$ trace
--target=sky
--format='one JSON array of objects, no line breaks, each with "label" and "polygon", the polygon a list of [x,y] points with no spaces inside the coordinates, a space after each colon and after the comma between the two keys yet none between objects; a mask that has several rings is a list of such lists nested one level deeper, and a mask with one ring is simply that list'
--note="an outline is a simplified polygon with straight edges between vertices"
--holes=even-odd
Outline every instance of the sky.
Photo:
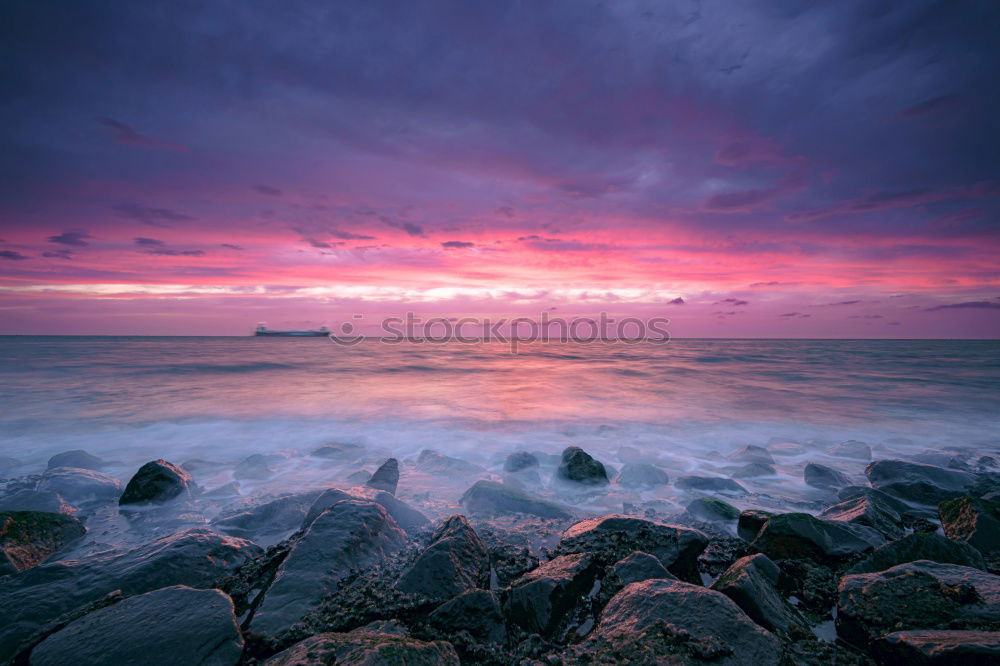
[{"label": "sky", "polygon": [[278,328],[377,322],[384,316],[594,315],[669,317],[673,337],[1000,337],[1000,40],[1000,5],[994,2],[765,1],[413,0],[130,2],[6,1],[0,31],[0,334],[247,334],[259,321]]}]

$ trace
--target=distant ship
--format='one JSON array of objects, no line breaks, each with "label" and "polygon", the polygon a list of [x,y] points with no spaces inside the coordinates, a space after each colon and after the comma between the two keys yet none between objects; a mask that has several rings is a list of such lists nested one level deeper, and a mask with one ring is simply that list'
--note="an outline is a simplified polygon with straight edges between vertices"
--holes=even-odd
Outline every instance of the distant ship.
[{"label": "distant ship", "polygon": [[255,330],[254,335],[266,337],[328,337],[330,333],[327,327],[323,326],[316,330],[296,331],[268,330],[264,324],[259,324]]}]

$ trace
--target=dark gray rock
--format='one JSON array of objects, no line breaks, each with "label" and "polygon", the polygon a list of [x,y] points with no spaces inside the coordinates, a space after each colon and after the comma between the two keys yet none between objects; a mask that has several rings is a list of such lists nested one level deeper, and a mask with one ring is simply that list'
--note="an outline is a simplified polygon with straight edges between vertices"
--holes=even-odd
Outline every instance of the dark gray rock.
[{"label": "dark gray rock", "polygon": [[867,461],[871,461],[872,453],[870,446],[864,442],[855,440],[847,440],[847,441],[837,444],[830,448],[825,452],[829,455],[839,457]]},{"label": "dark gray rock", "polygon": [[184,586],[172,586],[135,596],[87,614],[49,636],[32,650],[29,661],[34,666],[92,665],[156,663],[224,666],[237,664],[243,650],[243,639],[238,628],[231,599],[218,589],[200,590]]},{"label": "dark gray rock", "polygon": [[332,664],[343,664],[353,666],[459,666],[460,661],[452,645],[444,641],[423,642],[411,638],[379,633],[355,631],[347,633],[321,633],[301,641],[264,662],[265,666],[326,666]]},{"label": "dark gray rock", "polygon": [[928,465],[897,460],[878,460],[867,465],[865,472],[872,486],[887,493],[908,501],[926,504],[934,504],[963,495],[976,484],[975,474]]},{"label": "dark gray rock", "polygon": [[731,599],[752,619],[766,629],[787,634],[796,626],[804,630],[808,627],[808,623],[793,606],[784,599],[777,588],[780,576],[780,571],[776,564],[763,554],[755,554],[738,559],[710,588],[720,592]]},{"label": "dark gray rock", "polygon": [[848,570],[849,574],[879,572],[897,565],[920,560],[928,560],[940,563],[954,564],[986,570],[986,563],[981,553],[967,543],[947,538],[935,533],[913,533],[875,549],[871,554]]},{"label": "dark gray rock", "polygon": [[371,502],[345,500],[338,502],[318,516],[300,538],[291,545],[289,553],[280,566],[270,587],[265,591],[263,599],[249,620],[248,630],[270,637],[279,637],[319,605],[321,599],[333,589],[337,582],[354,570],[366,569],[382,561],[385,557],[398,551],[405,543],[406,537],[381,505]]},{"label": "dark gray rock", "polygon": [[770,465],[774,465],[774,460],[771,454],[766,448],[754,445],[747,445],[729,455],[728,459],[733,462],[752,463],[758,463]]},{"label": "dark gray rock", "polygon": [[840,489],[837,496],[839,500],[844,501],[864,496],[869,497],[873,497],[893,510],[901,516],[912,510],[912,507],[907,503],[880,490],[866,486],[851,485]]},{"label": "dark gray rock", "polygon": [[776,515],[769,518],[751,545],[773,559],[809,559],[819,562],[831,562],[853,557],[871,551],[885,543],[886,539],[874,529],[859,525],[820,519],[806,513],[790,513]]},{"label": "dark gray rock", "polygon": [[338,459],[344,461],[351,461],[356,460],[362,456],[365,452],[364,446],[355,443],[347,442],[329,444],[318,448],[311,452],[312,456],[330,459]]},{"label": "dark gray rock", "polygon": [[[781,657],[781,645],[773,635],[756,624],[729,598],[718,592],[680,581],[649,580],[630,584],[612,598],[603,611],[598,625],[585,646],[599,652],[611,648],[623,653],[633,650],[640,656],[636,659],[624,659],[628,663],[692,664],[708,661],[717,666],[777,665]],[[655,632],[645,631],[654,625],[658,627]]]},{"label": "dark gray rock", "polygon": [[47,469],[52,469],[60,467],[66,467],[95,470],[100,470],[104,465],[104,460],[83,450],[71,450],[54,455],[48,460]]},{"label": "dark gray rock", "polygon": [[672,579],[676,581],[676,577],[663,566],[659,559],[650,554],[639,551],[635,551],[610,567],[610,573],[615,576],[622,586],[635,582],[652,579]]},{"label": "dark gray rock", "polygon": [[609,483],[608,475],[604,465],[593,458],[582,449],[578,447],[568,447],[563,451],[560,463],[556,471],[556,477],[563,480],[588,485],[604,485]]},{"label": "dark gray rock", "polygon": [[751,542],[756,538],[768,519],[774,515],[773,513],[759,510],[746,510],[739,512],[737,528],[737,534],[746,541]]},{"label": "dark gray rock", "polygon": [[77,506],[93,502],[100,503],[113,501],[118,498],[121,493],[122,485],[118,479],[98,471],[65,467],[46,470],[39,481],[36,490],[55,493],[68,502]]},{"label": "dark gray rock", "polygon": [[[221,516],[212,521],[212,526],[222,533],[248,539],[266,547],[277,543],[285,539],[302,527],[308,511],[321,494],[320,490],[290,495],[286,495],[241,511]],[[344,495],[338,501],[348,496]]]},{"label": "dark gray rock", "polygon": [[372,477],[372,473],[363,469],[359,469],[353,472],[352,472],[345,477],[345,480],[354,484],[366,484]]},{"label": "dark gray rock", "polygon": [[374,489],[384,491],[394,496],[398,486],[399,476],[399,464],[397,459],[393,458],[388,458],[365,483],[365,485]]},{"label": "dark gray rock", "polygon": [[302,502],[308,502],[304,518],[300,520],[299,526],[304,529],[309,527],[315,519],[325,511],[340,501],[354,499],[364,499],[353,496],[345,491],[334,488],[329,488],[323,491],[315,491],[292,496],[291,497],[296,499],[301,498]]},{"label": "dark gray rock", "polygon": [[424,514],[385,491],[380,491],[372,498],[375,502],[383,506],[400,528],[412,535],[430,526],[430,521]]},{"label": "dark gray rock", "polygon": [[906,664],[910,666],[950,666],[960,664],[964,666],[994,666],[1000,662],[1000,632],[994,631],[932,630],[895,631],[878,639],[873,644],[870,652],[881,665]]},{"label": "dark gray rock", "polygon": [[943,532],[950,538],[960,540],[968,543],[983,553],[992,554],[1000,552],[1000,503],[966,496],[943,502],[937,506]]},{"label": "dark gray rock", "polygon": [[748,463],[732,473],[732,477],[740,479],[745,479],[762,477],[775,475],[776,471],[774,467],[770,465],[762,463]]},{"label": "dark gray rock", "polygon": [[6,618],[0,625],[0,661],[8,659],[20,642],[60,615],[100,599],[114,590],[120,590],[126,595],[135,595],[172,585],[185,585],[198,588],[211,587],[216,581],[263,552],[259,547],[245,540],[221,536],[202,527],[178,532],[124,552],[103,552],[73,561],[62,561],[42,564],[13,576],[4,584],[0,600],[0,617]]},{"label": "dark gray rock", "polygon": [[614,563],[635,551],[642,551],[657,557],[665,568],[682,580],[698,581],[697,559],[708,543],[708,537],[698,530],[659,523],[634,517],[613,514],[589,519],[576,523],[564,532],[555,552],[560,555],[586,552],[592,554],[603,565]]},{"label": "dark gray rock", "polygon": [[615,480],[618,485],[629,488],[652,488],[669,484],[669,476],[660,468],[648,463],[625,463]]},{"label": "dark gray rock", "polygon": [[504,462],[503,469],[506,472],[518,472],[529,469],[539,467],[539,459],[533,454],[526,451],[519,451],[509,454]]},{"label": "dark gray rock", "polygon": [[464,516],[456,515],[446,520],[433,536],[429,544],[402,574],[395,584],[395,588],[406,593],[420,595],[434,601],[443,601],[468,591],[488,586],[490,563],[488,551]]},{"label": "dark gray rock", "polygon": [[720,521],[725,522],[739,519],[741,512],[731,505],[721,500],[715,498],[703,497],[694,500],[687,505],[686,509],[687,513],[699,520],[710,522]]},{"label": "dark gray rock", "polygon": [[444,455],[432,450],[426,449],[419,454],[416,465],[421,471],[439,475],[450,475],[455,474],[464,476],[481,474],[486,471],[480,466],[450,456]]},{"label": "dark gray rock", "polygon": [[813,487],[823,489],[838,489],[850,485],[850,481],[848,477],[842,473],[830,467],[815,463],[809,463],[804,467],[803,477],[806,484]]},{"label": "dark gray rock", "polygon": [[57,513],[26,511],[0,512],[0,576],[18,572],[35,566],[41,562],[44,558],[84,535],[86,530],[81,522],[75,518]]},{"label": "dark gray rock", "polygon": [[201,493],[200,497],[204,499],[228,499],[241,496],[241,489],[238,482],[234,481]]},{"label": "dark gray rock", "polygon": [[873,528],[889,539],[897,539],[904,535],[902,520],[897,512],[874,496],[866,495],[844,501],[829,507],[819,514],[819,518],[841,522],[862,525]]},{"label": "dark gray rock", "polygon": [[504,644],[507,638],[507,630],[500,607],[493,593],[486,590],[476,589],[460,595],[435,609],[428,618],[429,623],[440,631],[451,633],[459,631],[466,631],[479,642]]},{"label": "dark gray rock", "polygon": [[469,514],[488,516],[508,514],[525,514],[538,516],[543,518],[566,519],[572,517],[570,510],[562,505],[537,497],[512,486],[491,481],[479,480],[464,493],[460,500],[463,507]]},{"label": "dark gray rock", "polygon": [[119,505],[155,503],[161,503],[176,499],[190,499],[193,481],[189,473],[180,467],[162,459],[158,459],[142,466],[130,480],[119,500]]},{"label": "dark gray rock", "polygon": [[233,475],[236,480],[267,480],[274,474],[270,467],[266,458],[260,454],[253,454],[242,461],[235,466]]},{"label": "dark gray rock", "polygon": [[59,513],[70,516],[77,514],[77,509],[64,500],[58,493],[51,491],[42,491],[27,489],[22,489],[0,498],[0,511],[35,511],[51,513]]},{"label": "dark gray rock", "polygon": [[945,629],[994,630],[1000,622],[1000,577],[969,567],[920,560],[896,566],[881,572],[843,576],[839,585],[836,623],[839,636],[851,642],[863,646],[890,632],[917,629]]},{"label": "dark gray rock", "polygon": [[510,620],[529,632],[550,636],[556,636],[570,613],[592,589],[599,569],[598,563],[587,552],[556,557],[520,577],[512,583],[505,603],[505,609]]},{"label": "dark gray rock", "polygon": [[678,477],[675,483],[676,487],[687,490],[694,490],[704,492],[725,494],[737,496],[748,494],[746,489],[737,482],[729,478],[719,477],[689,476]]}]

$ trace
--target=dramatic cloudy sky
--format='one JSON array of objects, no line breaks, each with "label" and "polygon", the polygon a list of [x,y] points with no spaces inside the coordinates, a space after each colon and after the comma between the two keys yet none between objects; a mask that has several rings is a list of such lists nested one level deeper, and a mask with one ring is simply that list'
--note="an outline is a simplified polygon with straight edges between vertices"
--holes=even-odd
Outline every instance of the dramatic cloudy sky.
[{"label": "dramatic cloudy sky", "polygon": [[334,324],[361,313],[365,322],[405,310],[445,316],[599,312],[668,316],[674,336],[998,337],[1000,328],[1000,6],[992,0],[879,2],[875,0],[779,1],[404,0],[149,2],[53,2],[28,0],[3,3],[0,43],[0,333],[247,333],[258,320],[277,327]]}]

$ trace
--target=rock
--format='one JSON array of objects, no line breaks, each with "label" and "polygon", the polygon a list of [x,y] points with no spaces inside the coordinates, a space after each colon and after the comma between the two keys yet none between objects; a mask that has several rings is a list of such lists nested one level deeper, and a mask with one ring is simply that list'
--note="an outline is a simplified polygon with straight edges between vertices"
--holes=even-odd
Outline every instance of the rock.
[{"label": "rock", "polygon": [[992,554],[1000,551],[1000,503],[988,500],[965,496],[943,502],[937,507],[943,531],[947,537],[967,542],[983,553]]},{"label": "rock", "polygon": [[464,516],[454,515],[445,521],[433,536],[430,543],[403,573],[395,584],[395,588],[405,593],[421,595],[434,601],[444,601],[470,590],[489,586],[490,554]]},{"label": "rock", "polygon": [[616,478],[616,484],[629,488],[652,488],[669,484],[669,476],[660,468],[648,463],[626,463]]},{"label": "rock", "polygon": [[369,487],[386,492],[394,496],[397,489],[399,478],[399,467],[398,460],[394,458],[388,458],[364,484]]},{"label": "rock", "polygon": [[769,518],[776,514],[759,510],[745,510],[740,512],[738,517],[737,534],[746,541],[751,542],[755,539]]},{"label": "rock", "polygon": [[479,480],[463,494],[460,501],[464,509],[471,514],[489,516],[508,514],[528,514],[544,518],[565,519],[571,518],[572,514],[569,509],[558,504],[535,496],[512,486],[491,481]]},{"label": "rock", "polygon": [[844,639],[862,646],[890,632],[917,629],[944,629],[993,630],[1000,621],[1000,577],[970,567],[919,560],[874,573],[846,575],[839,581],[836,623],[838,634]]},{"label": "rock", "polygon": [[351,483],[358,484],[366,484],[372,477],[372,473],[363,469],[359,469],[353,472],[352,472],[345,477],[345,480]]},{"label": "rock", "polygon": [[710,588],[720,592],[731,599],[758,624],[768,630],[788,634],[794,625],[804,630],[808,627],[808,623],[791,604],[784,599],[777,589],[780,573],[779,567],[764,554],[755,554],[738,559]]},{"label": "rock", "polygon": [[835,561],[865,553],[885,543],[886,539],[872,528],[817,518],[805,513],[790,513],[776,515],[769,518],[751,545],[773,559],[810,559],[820,562]]},{"label": "rock", "polygon": [[[308,511],[320,495],[322,491],[309,492],[283,496],[237,513],[218,517],[211,523],[213,527],[223,533],[251,540],[265,547],[275,544],[285,539],[302,527]],[[347,498],[346,494],[336,500]]]},{"label": "rock", "polygon": [[732,477],[741,479],[762,477],[766,476],[772,476],[776,474],[775,468],[770,465],[762,463],[749,463],[732,473]]},{"label": "rock", "polygon": [[238,628],[231,599],[218,589],[200,590],[178,585],[164,588],[129,598],[107,607],[88,613],[49,636],[31,651],[30,662],[33,666],[45,666],[156,663],[234,665],[239,661],[243,647],[243,639]]},{"label": "rock", "polygon": [[440,631],[451,633],[459,631],[467,631],[476,641],[482,642],[504,644],[507,638],[507,631],[500,607],[493,593],[486,590],[476,589],[462,594],[435,609],[428,618],[429,623]]},{"label": "rock", "polygon": [[14,470],[21,466],[21,462],[17,459],[5,456],[0,456],[0,479],[5,478],[13,474]]},{"label": "rock", "polygon": [[920,560],[928,560],[940,563],[954,564],[986,570],[986,563],[981,553],[967,543],[951,539],[932,533],[913,533],[905,536],[896,541],[884,545],[876,549],[866,558],[847,571],[851,574],[879,572],[897,565]]},{"label": "rock", "polygon": [[444,455],[432,450],[426,449],[419,454],[416,465],[418,469],[432,474],[447,475],[453,474],[464,475],[474,475],[486,472],[482,467],[451,456]]},{"label": "rock", "polygon": [[385,634],[362,632],[345,633],[321,633],[301,641],[264,662],[265,666],[325,666],[329,664],[342,664],[354,666],[459,666],[460,662],[456,652],[450,643],[443,641],[424,642],[409,638]]},{"label": "rock", "polygon": [[504,460],[503,471],[511,473],[539,467],[539,461],[537,457],[531,453],[526,451],[518,451],[511,454]]},{"label": "rock", "polygon": [[622,586],[635,582],[652,579],[668,579],[677,580],[675,576],[668,571],[657,558],[650,554],[639,551],[635,551],[610,567],[610,573],[617,577]]},{"label": "rock", "polygon": [[72,450],[54,455],[48,460],[47,467],[49,470],[60,467],[68,467],[81,469],[100,470],[104,465],[104,461],[100,458],[89,453],[83,450]]},{"label": "rock", "polygon": [[608,475],[603,464],[593,458],[582,449],[578,447],[568,447],[563,451],[560,463],[556,472],[556,477],[563,480],[589,485],[604,485],[609,483]]},{"label": "rock", "polygon": [[195,472],[221,468],[225,466],[223,463],[196,458],[183,461],[180,466],[188,472]]},{"label": "rock", "polygon": [[555,551],[557,555],[591,552],[601,564],[607,565],[618,561],[635,551],[642,551],[657,557],[665,568],[682,580],[698,581],[697,559],[708,543],[708,537],[700,531],[628,516],[611,514],[578,522],[565,531]]},{"label": "rock", "polygon": [[372,498],[375,502],[383,506],[398,526],[408,534],[414,534],[430,525],[430,521],[424,514],[385,491],[380,491]]},{"label": "rock", "polygon": [[18,572],[36,566],[47,556],[59,550],[72,541],[83,536],[87,532],[80,520],[58,513],[27,511],[0,512],[0,576]]},{"label": "rock", "polygon": [[236,480],[265,480],[270,478],[274,474],[269,466],[266,458],[260,454],[253,454],[242,461],[235,466],[233,475]]},{"label": "rock", "polygon": [[866,486],[851,485],[846,487],[841,488],[838,492],[838,499],[844,501],[864,496],[869,497],[873,497],[883,504],[887,506],[901,516],[906,513],[911,511],[911,506],[897,498],[882,491]]},{"label": "rock", "polygon": [[239,483],[234,481],[221,486],[204,492],[200,497],[206,499],[227,499],[241,496],[241,492]]},{"label": "rock", "polygon": [[599,569],[597,562],[589,553],[579,553],[559,556],[526,573],[511,584],[505,605],[506,612],[511,621],[530,632],[550,636],[556,636],[568,615],[592,589]]},{"label": "rock", "polygon": [[686,510],[689,514],[700,520],[711,522],[718,521],[733,521],[739,519],[741,514],[739,510],[724,501],[714,498],[703,497],[694,500],[687,505]]},{"label": "rock", "polygon": [[864,442],[855,440],[848,440],[838,444],[826,450],[827,454],[833,456],[867,461],[871,461],[872,453],[870,446]]},{"label": "rock", "polygon": [[[643,659],[624,659],[625,663],[647,663],[678,664],[710,662],[716,666],[771,665],[778,664],[781,656],[781,645],[773,635],[756,624],[729,598],[718,592],[684,582],[664,580],[649,580],[630,584],[612,598],[603,611],[590,643],[600,652],[602,642],[609,643],[613,648],[637,650],[648,656],[674,656],[672,660],[651,658]],[[656,625],[656,631],[644,631]]]},{"label": "rock", "polygon": [[78,505],[90,502],[105,502],[114,501],[121,493],[121,481],[99,471],[65,467],[61,467],[46,471],[42,476],[36,488],[38,491],[55,493],[71,504]]},{"label": "rock", "polygon": [[355,443],[345,442],[340,443],[334,443],[317,448],[311,452],[312,456],[331,459],[339,459],[347,461],[351,461],[356,460],[364,454],[365,448],[361,445]]},{"label": "rock", "polygon": [[813,487],[821,489],[836,489],[850,485],[850,481],[848,477],[842,473],[830,467],[815,463],[809,463],[804,467],[803,477],[806,484]]},{"label": "rock", "polygon": [[361,499],[341,490],[334,488],[329,488],[323,491],[315,491],[292,496],[294,498],[301,498],[301,501],[308,501],[308,507],[304,517],[300,520],[299,525],[302,529],[308,528],[318,516],[337,503],[344,500]]},{"label": "rock", "polygon": [[819,518],[841,522],[862,525],[873,528],[889,539],[897,539],[904,535],[902,520],[898,513],[875,497],[870,495],[866,495],[844,501],[829,507],[819,514]]},{"label": "rock", "polygon": [[119,505],[155,503],[163,503],[177,498],[184,499],[190,499],[193,480],[189,473],[182,468],[162,459],[158,459],[142,466],[130,480],[119,500]]},{"label": "rock", "polygon": [[4,584],[0,600],[0,614],[5,620],[0,626],[0,661],[8,659],[20,642],[49,622],[62,614],[97,600],[115,590],[120,590],[126,595],[135,595],[172,585],[185,585],[197,588],[212,587],[216,581],[263,552],[259,547],[245,540],[221,536],[203,528],[194,528],[176,533],[123,552],[102,552],[78,560],[44,563],[13,576]]},{"label": "rock", "polygon": [[911,666],[947,666],[955,664],[966,666],[988,666],[1000,663],[1000,632],[993,631],[933,630],[899,631],[888,634],[878,639],[873,643],[871,652],[880,664],[907,664]]},{"label": "rock", "polygon": [[767,449],[756,445],[747,445],[729,455],[728,459],[733,462],[754,463],[758,463],[770,465],[774,464],[774,459]]},{"label": "rock", "polygon": [[405,544],[406,537],[381,505],[371,502],[343,499],[318,516],[300,538],[291,545],[289,553],[280,566],[270,587],[264,593],[263,600],[249,619],[248,630],[267,636],[279,637],[319,605],[320,601],[343,578],[353,570],[362,570],[377,564],[387,556],[396,552]]},{"label": "rock", "polygon": [[620,447],[617,451],[616,455],[619,461],[623,463],[647,463],[652,464],[656,462],[657,458],[655,454],[644,452],[637,448],[632,446],[625,445]]},{"label": "rock", "polygon": [[961,496],[974,486],[976,479],[975,474],[928,465],[897,460],[878,460],[867,465],[865,472],[872,486],[887,493],[908,501],[926,504],[934,504]]},{"label": "rock", "polygon": [[42,491],[22,489],[0,499],[0,511],[36,511],[50,513],[58,513],[71,516],[77,513],[76,508],[67,503],[58,493],[50,491]]},{"label": "rock", "polygon": [[748,493],[742,485],[731,479],[722,477],[684,476],[677,479],[675,486],[682,489],[689,490],[695,490],[705,492],[714,492],[733,495],[744,495]]},{"label": "rock", "polygon": [[796,442],[776,442],[767,446],[768,452],[775,456],[797,456],[807,454],[810,450],[801,444]]}]

